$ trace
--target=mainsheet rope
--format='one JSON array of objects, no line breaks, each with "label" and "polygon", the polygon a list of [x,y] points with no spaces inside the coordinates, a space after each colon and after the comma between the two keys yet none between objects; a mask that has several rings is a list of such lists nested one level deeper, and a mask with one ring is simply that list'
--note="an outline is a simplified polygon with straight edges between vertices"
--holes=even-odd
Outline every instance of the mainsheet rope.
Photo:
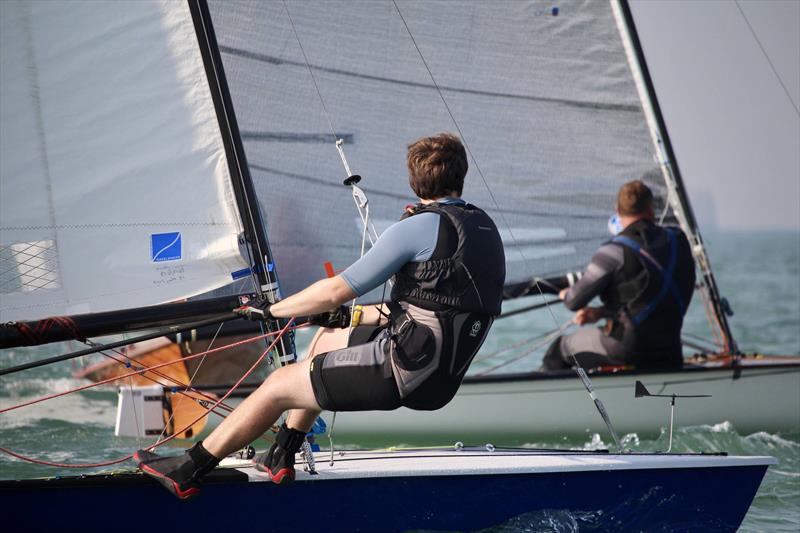
[{"label": "mainsheet rope", "polygon": [[[152,450],[172,440],[206,416],[228,398],[257,367],[263,360],[275,347],[285,333],[298,327],[290,327],[295,317],[292,317],[280,331],[267,334],[219,348],[214,350],[227,348],[247,342],[252,342],[268,336],[275,336],[272,342],[256,361],[226,393],[209,408],[204,407],[205,411],[188,424],[165,439],[160,439],[144,449]],[[109,466],[121,463],[132,458],[132,454],[113,460],[95,463],[59,463],[41,460],[18,453],[4,447],[0,447],[0,452],[24,461],[47,466],[66,468],[91,468]],[[21,405],[0,411],[1,413],[23,406]],[[177,360],[155,366],[163,366],[177,362]],[[129,374],[133,375],[147,370],[146,369]],[[75,390],[82,390],[90,387],[86,386]],[[90,386],[95,386],[101,383],[97,383]],[[113,378],[112,381],[121,378]]]}]

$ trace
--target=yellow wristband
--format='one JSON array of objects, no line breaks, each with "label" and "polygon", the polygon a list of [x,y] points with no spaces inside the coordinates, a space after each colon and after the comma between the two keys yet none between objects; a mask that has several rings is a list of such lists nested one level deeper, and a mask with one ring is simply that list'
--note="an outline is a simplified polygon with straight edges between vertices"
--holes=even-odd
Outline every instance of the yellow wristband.
[{"label": "yellow wristband", "polygon": [[360,305],[356,305],[353,310],[351,320],[351,327],[355,327],[359,325],[361,321],[363,313],[363,307]]}]

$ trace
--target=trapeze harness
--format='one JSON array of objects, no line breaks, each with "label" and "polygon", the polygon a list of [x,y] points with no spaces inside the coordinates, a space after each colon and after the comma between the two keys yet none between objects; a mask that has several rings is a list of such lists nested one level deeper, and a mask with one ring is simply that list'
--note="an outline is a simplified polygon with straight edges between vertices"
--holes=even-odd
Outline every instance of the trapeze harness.
[{"label": "trapeze harness", "polygon": [[[447,403],[455,393],[469,365],[483,342],[495,316],[500,315],[505,272],[505,262],[503,245],[495,224],[485,212],[471,204],[450,204],[436,203],[416,206],[405,213],[401,219],[427,212],[438,213],[450,234],[443,242],[437,242],[437,248],[455,249],[445,257],[437,249],[428,261],[406,263],[395,275],[390,304],[390,354],[396,372],[395,376],[404,405],[420,409],[436,409]],[[424,324],[426,316],[431,316],[439,323],[440,335],[435,335],[433,329]],[[437,341],[441,344],[440,350],[434,349]],[[434,354],[439,351],[438,365]]]},{"label": "trapeze harness", "polygon": [[[612,239],[611,243],[622,246],[626,255],[622,269],[617,275],[617,279],[600,297],[608,308],[623,311],[633,328],[634,338],[630,353],[625,356],[626,361],[641,367],[652,366],[679,366],[682,362],[680,335],[684,316],[694,283],[694,265],[688,245],[676,229],[668,227],[661,228],[647,222],[633,224],[621,234]],[[612,322],[611,335],[621,339],[619,320]]]},{"label": "trapeze harness", "polygon": [[317,401],[323,409],[333,411],[390,410],[403,406],[421,410],[438,409],[450,401],[455,394],[472,360],[486,337],[494,318],[500,311],[505,273],[505,263],[502,242],[496,227],[486,213],[474,206],[460,202],[416,206],[404,215],[403,219],[424,213],[438,214],[438,232],[433,251],[426,260],[407,262],[395,273],[387,326],[359,326],[353,330],[348,347],[323,354],[310,366],[312,383]]},{"label": "trapeze harness", "polygon": [[659,274],[660,284],[658,291],[654,298],[642,306],[640,310],[630,317],[634,325],[638,326],[648,318],[662,302],[669,292],[679,307],[681,317],[685,314],[686,306],[683,298],[675,282],[674,276],[678,255],[677,239],[673,228],[664,228],[668,238],[669,254],[666,267],[662,266],[641,244],[629,237],[622,235],[615,236],[610,242],[622,245],[636,253],[651,269]]}]

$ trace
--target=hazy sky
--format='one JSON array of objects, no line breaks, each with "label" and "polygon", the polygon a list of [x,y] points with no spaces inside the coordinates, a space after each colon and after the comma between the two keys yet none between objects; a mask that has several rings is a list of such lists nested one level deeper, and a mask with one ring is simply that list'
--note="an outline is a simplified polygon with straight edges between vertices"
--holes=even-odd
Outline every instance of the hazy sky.
[{"label": "hazy sky", "polygon": [[734,0],[632,0],[632,10],[681,171],[701,223],[712,217],[720,229],[800,229],[800,117],[796,108],[800,106],[800,0],[739,0],[739,4],[791,97],[785,92]]}]

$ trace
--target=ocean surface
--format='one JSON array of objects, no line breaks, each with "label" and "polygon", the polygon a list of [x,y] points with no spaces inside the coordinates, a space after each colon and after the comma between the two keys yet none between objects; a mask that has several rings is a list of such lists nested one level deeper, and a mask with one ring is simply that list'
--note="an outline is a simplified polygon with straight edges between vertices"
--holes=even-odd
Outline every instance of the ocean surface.
[{"label": "ocean surface", "polygon": [[[730,320],[739,346],[744,352],[783,355],[800,355],[800,232],[770,232],[766,233],[719,233],[706,236],[711,262],[723,296],[727,297],[735,314]],[[95,388],[0,415],[0,445],[16,452],[54,462],[71,463],[102,462],[129,454],[146,444],[144,440],[114,437],[113,432],[117,390]],[[743,524],[741,531],[760,532],[764,531],[793,532],[800,530],[800,433],[781,434],[762,432],[743,434],[727,421],[713,421],[707,425],[678,428],[675,442],[676,451],[726,451],[732,454],[776,456],[780,464],[770,468]],[[515,344],[520,346],[474,364],[471,373],[484,371],[502,362],[509,362],[501,371],[521,371],[538,367],[544,347],[527,354],[537,343],[528,342],[533,332],[545,335],[571,316],[561,309],[554,309],[552,315],[547,309],[498,321],[482,353],[494,353]],[[0,409],[58,391],[64,391],[86,383],[72,378],[73,364],[65,362],[0,378]],[[489,529],[495,532],[581,531],[581,518],[567,515],[523,516]],[[35,465],[0,454],[0,480],[86,473],[105,469],[76,470]],[[68,351],[68,345],[0,351],[0,368]],[[530,446],[589,449],[605,447],[609,437],[598,435],[567,439],[554,434],[553,438],[525,443]],[[696,296],[686,319],[685,332],[706,344],[711,337],[703,310]],[[666,437],[663,432],[659,438],[645,439],[634,434],[626,436],[633,450],[663,450]],[[506,304],[505,311],[535,303],[530,300]],[[308,334],[301,334],[298,339],[299,346],[308,341]],[[130,462],[104,470],[131,468]],[[336,442],[342,446],[360,446],[358,442]],[[431,445],[453,443],[431,442]]]}]

